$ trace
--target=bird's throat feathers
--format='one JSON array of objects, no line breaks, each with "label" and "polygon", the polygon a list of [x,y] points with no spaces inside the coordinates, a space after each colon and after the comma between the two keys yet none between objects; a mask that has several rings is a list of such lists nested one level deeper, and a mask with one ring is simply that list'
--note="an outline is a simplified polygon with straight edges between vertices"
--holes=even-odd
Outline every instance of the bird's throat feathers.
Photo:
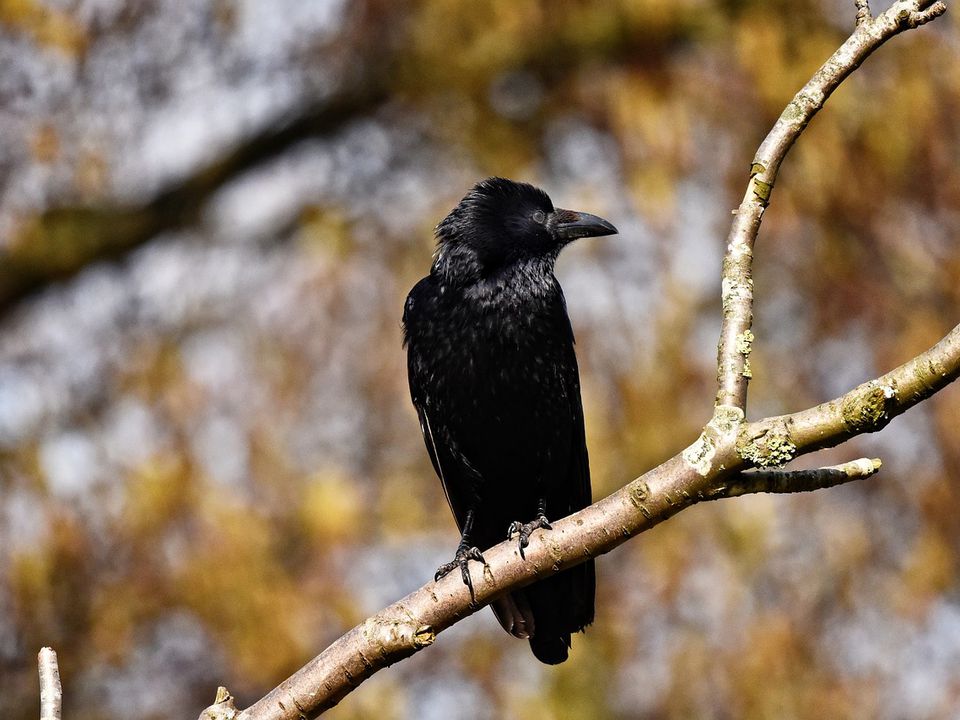
[{"label": "bird's throat feathers", "polygon": [[[443,286],[465,290],[486,286],[515,286],[516,290],[524,289],[537,295],[552,290],[555,284],[554,267],[557,254],[520,257],[507,262],[486,260],[474,247],[457,242],[449,243],[439,242],[430,274]],[[518,283],[521,277],[526,282]]]}]

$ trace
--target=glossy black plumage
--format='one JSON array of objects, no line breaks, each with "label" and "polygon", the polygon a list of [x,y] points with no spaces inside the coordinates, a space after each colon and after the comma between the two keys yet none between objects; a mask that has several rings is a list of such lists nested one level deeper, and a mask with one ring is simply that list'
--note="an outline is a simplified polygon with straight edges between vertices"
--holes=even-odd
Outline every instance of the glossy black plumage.
[{"label": "glossy black plumage", "polygon": [[[523,535],[547,520],[565,516],[591,503],[590,479],[574,341],[561,289],[552,271],[560,248],[575,238],[617,232],[609,223],[591,215],[554,208],[548,196],[533,186],[493,177],[476,185],[437,228],[438,248],[430,274],[415,285],[406,301],[403,318],[411,396],[418,413],[427,449],[464,538],[454,562],[441,568],[440,575],[459,565],[469,585],[469,559],[506,538],[511,522],[527,523]],[[515,636],[529,638],[535,657],[550,664],[565,661],[571,633],[581,630],[593,620],[595,584],[594,563],[589,561],[496,600],[492,606],[501,624]]]}]

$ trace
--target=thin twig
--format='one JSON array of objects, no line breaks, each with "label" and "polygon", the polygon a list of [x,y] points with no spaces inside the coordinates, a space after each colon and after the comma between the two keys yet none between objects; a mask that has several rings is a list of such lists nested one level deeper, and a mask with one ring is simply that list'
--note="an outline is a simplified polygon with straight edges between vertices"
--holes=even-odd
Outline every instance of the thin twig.
[{"label": "thin twig", "polygon": [[716,492],[709,495],[709,499],[730,498],[755,493],[790,493],[807,492],[831,487],[872,476],[880,470],[882,464],[880,459],[861,458],[843,464],[814,469],[792,471],[780,470],[759,470],[743,473],[717,488]]},{"label": "thin twig", "polygon": [[217,692],[214,704],[205,709],[201,714],[198,720],[234,720],[237,716],[238,712],[235,706],[234,698],[225,687],[219,686]]},{"label": "thin twig", "polygon": [[783,159],[798,137],[840,83],[875,50],[896,34],[928,22],[947,10],[943,2],[928,3],[915,0],[900,0],[877,17],[860,22],[854,32],[793,98],[761,145],[753,161],[745,195],[735,214],[729,235],[722,273],[722,303],[723,313],[718,353],[718,381],[717,406],[731,406],[746,411],[747,386],[751,375],[749,359],[752,344],[753,296],[752,262],[754,244]]},{"label": "thin twig", "polygon": [[930,6],[917,13],[908,17],[906,20],[909,28],[915,28],[927,23],[945,13],[947,8],[944,2],[940,1],[930,4],[929,1],[922,3],[922,6]]},{"label": "thin twig", "polygon": [[856,26],[859,26],[871,19],[871,13],[869,5],[869,0],[855,0],[856,12]]},{"label": "thin twig", "polygon": [[38,654],[38,659],[40,690],[40,720],[61,720],[62,689],[56,652],[52,648],[43,647]]}]

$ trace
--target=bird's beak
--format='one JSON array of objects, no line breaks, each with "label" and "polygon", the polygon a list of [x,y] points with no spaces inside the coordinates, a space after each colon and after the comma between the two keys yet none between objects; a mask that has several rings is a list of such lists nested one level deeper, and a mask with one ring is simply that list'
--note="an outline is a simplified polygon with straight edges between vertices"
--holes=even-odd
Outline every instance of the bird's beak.
[{"label": "bird's beak", "polygon": [[558,237],[567,242],[580,238],[587,237],[603,236],[617,233],[618,231],[611,223],[597,216],[587,213],[568,210],[559,208],[555,210],[556,233]]}]

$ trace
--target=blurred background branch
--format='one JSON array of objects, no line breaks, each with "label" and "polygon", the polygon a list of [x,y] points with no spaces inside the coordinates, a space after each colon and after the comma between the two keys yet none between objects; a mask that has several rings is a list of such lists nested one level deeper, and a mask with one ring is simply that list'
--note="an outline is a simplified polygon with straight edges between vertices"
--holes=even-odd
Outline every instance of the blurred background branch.
[{"label": "blurred background branch", "polygon": [[213,160],[201,164],[186,175],[167,181],[145,198],[137,198],[135,203],[119,203],[106,197],[97,204],[52,206],[23,221],[12,239],[0,247],[0,319],[25,297],[72,276],[92,264],[107,260],[116,260],[163,233],[196,225],[215,194],[228,184],[260,166],[276,159],[305,140],[329,138],[351,122],[373,113],[388,98],[386,76],[396,71],[390,25],[394,14],[375,2],[359,4],[330,51],[332,72],[337,75],[336,86],[315,99],[300,98],[297,105],[283,115],[266,119],[262,126],[221,151]]},{"label": "blurred background branch", "polygon": [[212,163],[199,168],[193,174],[170,183],[143,204],[133,206],[75,207],[53,207],[29,220],[16,238],[0,250],[0,317],[25,297],[42,289],[54,282],[66,279],[93,263],[120,258],[162,233],[193,225],[200,221],[202,212],[217,191],[246,172],[288,151],[296,144],[310,138],[321,138],[338,132],[349,122],[372,112],[386,97],[383,79],[376,76],[351,77],[350,86],[280,122],[272,122],[260,132],[244,140]]}]

